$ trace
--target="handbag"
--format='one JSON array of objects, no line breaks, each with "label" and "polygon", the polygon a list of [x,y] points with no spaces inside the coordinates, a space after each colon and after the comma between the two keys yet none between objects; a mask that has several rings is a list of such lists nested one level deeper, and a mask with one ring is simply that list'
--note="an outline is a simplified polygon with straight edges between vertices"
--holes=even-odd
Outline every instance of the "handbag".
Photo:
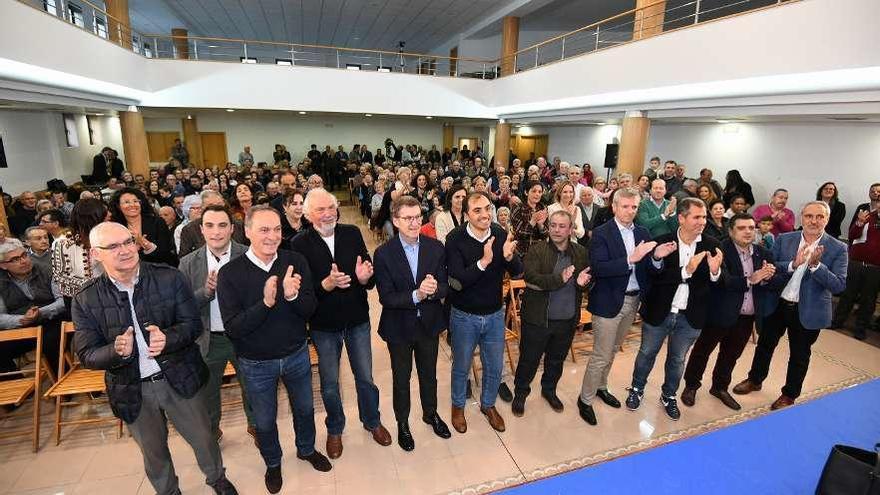
[{"label": "handbag", "polygon": [[816,489],[816,495],[880,495],[880,442],[874,448],[873,452],[850,446],[836,445],[832,448],[824,467]]}]

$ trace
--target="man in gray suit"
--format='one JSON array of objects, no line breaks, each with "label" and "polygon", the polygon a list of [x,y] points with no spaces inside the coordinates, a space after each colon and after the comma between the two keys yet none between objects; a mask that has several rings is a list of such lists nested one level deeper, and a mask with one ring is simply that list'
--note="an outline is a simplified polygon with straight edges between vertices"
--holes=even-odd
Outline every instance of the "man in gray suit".
[{"label": "man in gray suit", "polygon": [[[210,376],[204,392],[212,429],[218,440],[222,437],[222,431],[219,427],[221,416],[221,385],[227,362],[231,362],[239,376],[236,356],[231,342],[225,334],[216,292],[218,271],[222,266],[246,252],[247,247],[232,240],[233,228],[232,218],[228,210],[223,205],[211,205],[204,208],[200,220],[200,230],[205,242],[204,246],[181,258],[179,268],[191,285],[200,311],[203,327],[203,331],[197,342],[210,372]],[[248,424],[248,433],[255,438],[255,425],[245,392],[245,386],[241,384],[243,404]]]}]

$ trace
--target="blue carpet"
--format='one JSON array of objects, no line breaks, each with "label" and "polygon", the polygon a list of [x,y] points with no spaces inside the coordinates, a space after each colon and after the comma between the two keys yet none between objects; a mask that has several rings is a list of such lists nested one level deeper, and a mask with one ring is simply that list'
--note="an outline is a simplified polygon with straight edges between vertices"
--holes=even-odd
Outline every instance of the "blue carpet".
[{"label": "blue carpet", "polygon": [[592,493],[627,494],[683,493],[756,495],[765,494],[808,494],[813,493],[830,450],[834,444],[846,444],[872,450],[874,443],[880,441],[880,378],[869,382],[733,426],[593,466],[580,469],[506,490],[504,494],[519,495]]}]

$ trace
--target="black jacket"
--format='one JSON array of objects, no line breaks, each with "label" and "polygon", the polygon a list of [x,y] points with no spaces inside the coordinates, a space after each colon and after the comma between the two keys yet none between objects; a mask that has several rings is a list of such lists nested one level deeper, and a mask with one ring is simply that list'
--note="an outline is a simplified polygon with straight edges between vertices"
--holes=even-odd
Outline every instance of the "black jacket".
[{"label": "black jacket", "polygon": [[[525,288],[522,297],[522,321],[544,328],[549,326],[548,314],[551,292],[561,289],[564,285],[561,276],[553,273],[560,252],[551,239],[533,245],[523,259]],[[580,319],[580,304],[587,286],[581,286],[577,284],[577,276],[590,264],[588,250],[579,244],[570,242],[567,252],[575,268],[572,277],[574,281],[576,306],[575,311],[575,318]]]},{"label": "black jacket", "polygon": [[[115,338],[132,326],[132,316],[127,293],[118,289],[105,273],[86,284],[72,301],[72,318],[75,325],[74,344],[76,352],[84,367],[104,370],[108,396],[113,413],[128,424],[137,420],[142,404],[140,371],[137,344],[129,358],[120,357],[114,350]],[[208,369],[202,358],[196,340],[202,332],[201,320],[193,294],[183,274],[165,265],[141,262],[139,277],[134,289],[134,304],[139,326],[145,338],[149,342],[149,333],[146,329],[147,324],[157,325],[166,336],[166,346],[156,359],[170,386],[183,397],[191,399],[208,380]]]},{"label": "black jacket", "polygon": [[[748,286],[743,267],[737,248],[733,241],[728,238],[721,242],[721,248],[724,256],[722,284],[712,284],[710,300],[713,310],[709,312],[706,325],[712,327],[726,329],[731,328],[736,324]],[[769,312],[764,294],[773,290],[780,290],[784,285],[782,274],[778,273],[768,281],[752,287],[752,293],[756,318],[768,316]],[[774,258],[771,251],[758,245],[753,245],[752,257],[753,269],[757,272],[765,261],[769,264],[774,264]]]},{"label": "black jacket", "polygon": [[[677,249],[663,260],[661,268],[657,270],[652,261],[649,265],[649,276],[651,280],[647,295],[643,299],[640,313],[646,323],[656,326],[660,326],[670,312],[675,293],[682,280],[679,259],[680,253]],[[722,282],[724,272],[716,283],[711,282],[707,259],[704,259],[686,282],[689,288],[688,302],[684,314],[692,328],[701,329],[705,326],[710,300],[710,287]],[[695,248],[695,255],[705,250],[714,253],[715,248],[720,248],[720,242],[704,233]],[[679,242],[676,234],[665,234],[653,239],[659,244],[671,241]]]},{"label": "black jacket", "polygon": [[[375,286],[375,278],[371,276],[366,285],[361,285],[355,274],[356,259],[359,255],[364,262],[371,260],[359,228],[353,225],[337,224],[335,230],[334,247],[335,255],[331,255],[329,248],[320,235],[313,227],[299,233],[290,243],[292,249],[305,257],[310,267],[314,289],[318,302],[316,311],[309,322],[311,330],[328,331],[339,331],[369,322],[369,308],[367,300],[367,291]],[[336,288],[329,292],[325,291],[321,283],[329,274],[333,263],[337,265],[338,270],[345,273],[351,277],[351,285],[346,289]]]},{"label": "black jacket", "polygon": [[[378,333],[387,343],[414,342],[422,332],[435,337],[448,326],[447,316],[441,301],[447,296],[448,290],[445,250],[443,244],[435,239],[420,235],[416,280],[414,280],[399,236],[395,236],[375,250],[375,278],[382,310]],[[412,297],[413,293],[425,279],[427,274],[431,274],[437,282],[437,290],[434,295],[415,304]]]}]

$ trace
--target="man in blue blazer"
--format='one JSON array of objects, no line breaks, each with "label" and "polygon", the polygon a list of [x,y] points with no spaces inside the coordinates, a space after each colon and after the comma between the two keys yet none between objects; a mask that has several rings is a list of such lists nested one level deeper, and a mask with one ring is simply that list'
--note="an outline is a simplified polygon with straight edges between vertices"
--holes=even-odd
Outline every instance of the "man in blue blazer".
[{"label": "man in blue blazer", "polygon": [[640,294],[648,288],[647,264],[656,245],[651,239],[647,229],[633,223],[639,207],[640,197],[636,190],[625,188],[615,193],[612,205],[614,219],[599,226],[593,232],[590,248],[591,270],[595,284],[589,292],[588,309],[592,315],[592,327],[594,335],[594,347],[584,375],[578,406],[580,415],[588,424],[597,425],[597,419],[592,404],[593,397],[598,397],[610,407],[621,408],[621,403],[607,390],[607,379],[614,359],[615,353],[631,328],[640,304]]},{"label": "man in blue blazer", "polygon": [[760,390],[768,372],[773,353],[782,335],[788,331],[790,354],[785,385],[780,396],[771,406],[773,410],[792,405],[799,395],[808,369],[812,345],[818,338],[820,329],[829,327],[832,320],[832,295],[843,291],[845,287],[848,259],[846,245],[825,233],[824,230],[830,215],[830,208],[823,201],[813,201],[806,204],[801,211],[802,232],[784,233],[777,238],[773,248],[773,253],[776,260],[776,271],[783,275],[784,287],[767,295],[770,314],[765,320],[748,378],[733,388],[735,394],[745,394]]},{"label": "man in blue blazer", "polygon": [[374,258],[375,277],[382,309],[378,333],[387,343],[391,361],[393,385],[393,406],[398,426],[398,444],[406,451],[414,450],[415,444],[407,422],[410,410],[410,380],[413,358],[416,362],[423,421],[432,426],[435,433],[442,438],[450,438],[451,432],[437,412],[437,392],[436,369],[438,350],[438,336],[449,324],[441,301],[448,293],[447,275],[444,246],[439,241],[419,234],[422,216],[421,204],[412,196],[401,196],[391,204],[392,221],[399,233],[377,249]]}]

